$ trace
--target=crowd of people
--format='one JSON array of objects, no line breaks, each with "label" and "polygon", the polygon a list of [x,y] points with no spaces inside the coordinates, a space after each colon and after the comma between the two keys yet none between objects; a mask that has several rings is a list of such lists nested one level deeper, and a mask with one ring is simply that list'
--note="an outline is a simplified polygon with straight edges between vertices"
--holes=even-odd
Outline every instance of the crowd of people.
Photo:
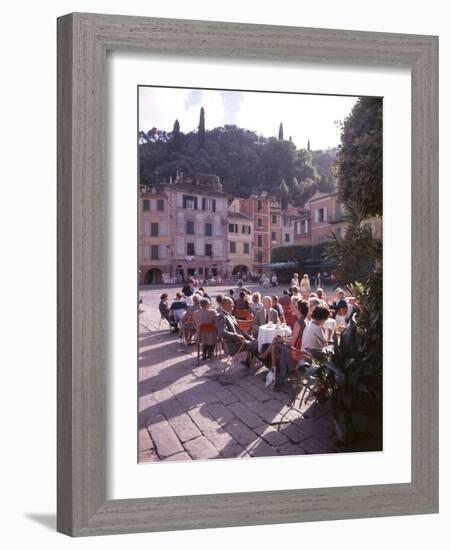
[{"label": "crowd of people", "polygon": [[[343,289],[339,288],[332,294],[327,296],[322,288],[317,288],[313,293],[307,274],[300,279],[298,274],[293,274],[289,289],[282,292],[281,296],[273,295],[262,296],[260,292],[254,292],[242,286],[211,298],[203,287],[195,288],[194,280],[189,280],[169,305],[168,293],[163,293],[160,298],[159,308],[160,316],[168,322],[173,332],[181,331],[186,344],[196,342],[200,345],[203,360],[212,357],[219,339],[226,353],[232,355],[240,351],[247,351],[247,365],[256,357],[268,367],[278,370],[277,388],[282,386],[290,372],[295,372],[296,367],[303,362],[309,348],[325,348],[332,343],[335,334],[339,335],[346,327],[351,317],[358,309],[351,297],[347,297]],[[290,327],[289,336],[277,334],[271,343],[264,344],[258,352],[257,338],[259,329],[264,325]]]}]

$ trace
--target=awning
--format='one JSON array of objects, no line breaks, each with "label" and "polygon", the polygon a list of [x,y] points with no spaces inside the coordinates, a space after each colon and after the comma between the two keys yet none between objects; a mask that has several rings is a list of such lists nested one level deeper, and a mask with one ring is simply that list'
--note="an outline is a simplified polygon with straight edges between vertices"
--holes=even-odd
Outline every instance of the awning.
[{"label": "awning", "polygon": [[291,261],[289,262],[279,262],[275,263],[259,264],[257,266],[258,268],[271,269],[275,269],[273,270],[280,269],[297,269],[299,265],[295,262]]}]

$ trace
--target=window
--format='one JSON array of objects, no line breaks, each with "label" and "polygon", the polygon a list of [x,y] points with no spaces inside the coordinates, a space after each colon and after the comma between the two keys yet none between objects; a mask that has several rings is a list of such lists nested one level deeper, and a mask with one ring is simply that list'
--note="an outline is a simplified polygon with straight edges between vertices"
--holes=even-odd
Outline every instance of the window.
[{"label": "window", "polygon": [[258,247],[262,247],[263,245],[263,237],[262,235],[258,235],[257,238],[257,245]]},{"label": "window", "polygon": [[158,199],[157,202],[157,211],[164,211],[164,200],[162,199]]},{"label": "window", "polygon": [[195,256],[195,250],[194,243],[187,243],[187,255],[190,256]]},{"label": "window", "polygon": [[277,217],[276,215],[272,215],[272,224],[277,224]]},{"label": "window", "polygon": [[202,210],[206,211],[215,212],[216,210],[216,199],[202,198]]},{"label": "window", "polygon": [[276,242],[276,232],[272,231],[271,234],[271,238],[272,242]]},{"label": "window", "polygon": [[262,207],[262,201],[260,200],[258,200],[257,205],[257,211],[260,212],[261,212],[263,208]]},{"label": "window", "polygon": [[197,197],[185,195],[183,195],[183,208],[192,210],[197,209]]},{"label": "window", "polygon": [[157,245],[151,245],[151,259],[154,260],[158,260],[159,258],[159,246]]},{"label": "window", "polygon": [[285,242],[290,242],[290,235],[291,234],[287,233],[285,235]]},{"label": "window", "polygon": [[205,236],[212,236],[212,232],[213,226],[211,223],[205,223]]},{"label": "window", "polygon": [[238,231],[238,225],[236,224],[231,224],[230,222],[229,227],[229,232],[233,233],[237,233]]},{"label": "window", "polygon": [[243,253],[245,254],[249,254],[250,252],[250,247],[249,243],[244,243],[243,248]]},{"label": "window", "polygon": [[210,257],[212,257],[212,244],[205,244],[205,256]]},{"label": "window", "polygon": [[192,221],[187,221],[186,224],[186,234],[191,235],[195,234],[194,233],[194,222]]},{"label": "window", "polygon": [[339,227],[338,226],[335,230],[335,234],[338,239],[341,238],[341,228]]},{"label": "window", "polygon": [[151,223],[151,237],[157,237],[158,235],[158,223]]},{"label": "window", "polygon": [[150,210],[150,200],[146,199],[144,199],[143,202],[143,211],[146,212]]},{"label": "window", "polygon": [[263,219],[261,218],[257,218],[257,222],[258,228],[262,228],[263,226]]},{"label": "window", "polygon": [[300,234],[304,234],[308,233],[308,220],[303,220],[297,223],[297,233]]},{"label": "window", "polygon": [[149,247],[148,245],[144,245],[144,259],[149,259]]},{"label": "window", "polygon": [[318,222],[325,222],[327,218],[326,213],[326,209],[324,208],[320,208],[315,210],[315,221]]},{"label": "window", "polygon": [[247,225],[242,225],[242,234],[246,234],[250,235],[251,231],[251,226]]},{"label": "window", "polygon": [[230,253],[236,253],[236,242],[232,241],[230,241]]}]

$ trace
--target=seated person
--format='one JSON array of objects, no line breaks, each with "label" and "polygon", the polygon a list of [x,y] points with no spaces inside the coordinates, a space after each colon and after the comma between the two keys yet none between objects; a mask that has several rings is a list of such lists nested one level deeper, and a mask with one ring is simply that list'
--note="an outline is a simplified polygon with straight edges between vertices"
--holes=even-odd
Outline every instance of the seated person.
[{"label": "seated person", "polygon": [[291,337],[285,337],[279,336],[275,337],[272,343],[259,357],[267,367],[266,359],[270,354],[271,360],[271,366],[280,367],[280,377],[276,379],[275,389],[280,388],[284,383],[288,371],[293,371],[298,360],[298,352],[302,341],[303,333],[306,327],[306,319],[308,312],[308,303],[301,299],[298,303],[299,314],[294,325]]},{"label": "seated person", "polygon": [[327,334],[327,338],[328,342],[332,342],[334,335],[336,332],[336,328],[335,313],[333,309],[329,309],[329,314],[328,318],[325,322],[324,326]]},{"label": "seated person", "polygon": [[254,316],[257,311],[263,307],[261,301],[261,295],[259,292],[255,292],[254,294],[253,292],[251,299],[250,308]]},{"label": "seated person", "polygon": [[277,311],[280,323],[284,323],[285,321],[285,317],[283,307],[279,304],[277,296],[273,295],[271,298],[272,302],[272,308],[276,311]]},{"label": "seated person", "polygon": [[[194,313],[193,321],[198,334],[201,326],[206,323],[216,322],[217,316],[218,315],[215,309],[213,309],[211,302],[206,298],[202,298],[200,301],[200,309]],[[212,332],[201,332],[199,336],[199,342],[202,346],[202,358],[207,359],[213,355],[217,340],[217,331]]]},{"label": "seated person", "polygon": [[312,316],[312,312],[314,308],[321,305],[320,302],[320,300],[316,297],[310,297],[308,301],[309,313],[308,311],[307,319],[307,323],[308,325],[311,321]]},{"label": "seated person", "polygon": [[246,295],[245,291],[241,290],[239,293],[239,297],[235,301],[235,311],[248,310],[250,310],[250,306],[248,300],[246,299]]},{"label": "seated person", "polygon": [[195,332],[194,317],[194,313],[200,309],[200,302],[201,298],[199,294],[194,294],[192,297],[193,304],[187,308],[184,316],[181,321],[185,334],[187,344],[190,344],[192,342],[192,338]]},{"label": "seated person", "polygon": [[186,302],[183,298],[182,294],[179,292],[177,292],[175,298],[170,307],[169,311],[169,315],[173,320],[176,324],[176,328],[173,332],[178,332],[178,324],[182,319],[186,312],[187,306]]},{"label": "seated person", "polygon": [[198,294],[194,294],[192,297],[192,305],[187,307],[186,311],[186,315],[192,315],[197,311],[200,309],[200,301],[202,297]]},{"label": "seated person", "polygon": [[328,303],[326,301],[324,292],[322,288],[318,288],[316,293],[317,297],[320,301],[320,305],[329,309]]},{"label": "seated person", "polygon": [[216,309],[217,313],[221,313],[222,309],[222,302],[224,297],[223,294],[218,294],[216,297]]},{"label": "seated person", "polygon": [[339,323],[342,319],[344,322],[348,312],[348,304],[346,300],[344,291],[340,287],[336,291],[336,295],[337,301],[333,302],[331,308],[335,311],[336,317],[336,322]]},{"label": "seated person", "polygon": [[323,349],[328,345],[328,341],[324,325],[326,320],[328,319],[329,312],[327,308],[318,305],[312,310],[311,317],[311,323],[304,328],[301,347],[301,351],[307,351],[308,348],[313,348],[315,349],[319,348]]},{"label": "seated person", "polygon": [[170,325],[169,316],[168,297],[168,293],[163,293],[160,297],[159,307],[159,311],[161,316],[161,318],[165,319]]},{"label": "seated person", "polygon": [[291,303],[291,299],[288,291],[284,289],[283,294],[278,300],[278,303],[284,308],[285,306],[289,306]]},{"label": "seated person", "polygon": [[272,307],[272,300],[270,296],[265,296],[263,299],[263,305],[262,309],[257,310],[254,316],[252,325],[252,329],[256,334],[259,330],[259,327],[266,324],[270,322],[275,324],[279,320],[277,311]]},{"label": "seated person", "polygon": [[224,297],[222,301],[222,309],[216,321],[217,325],[217,332],[219,337],[224,341],[227,350],[230,355],[233,355],[241,349],[247,351],[254,357],[257,353],[257,341],[248,333],[241,329],[235,318],[232,314],[233,308],[233,300],[229,297]]}]

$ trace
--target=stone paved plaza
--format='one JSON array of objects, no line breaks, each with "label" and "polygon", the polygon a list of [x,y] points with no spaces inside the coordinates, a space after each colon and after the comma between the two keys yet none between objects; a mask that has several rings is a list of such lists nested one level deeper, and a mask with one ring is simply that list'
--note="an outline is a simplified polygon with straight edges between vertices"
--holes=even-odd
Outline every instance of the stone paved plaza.
[{"label": "stone paved plaza", "polygon": [[[286,393],[266,389],[264,381],[267,370],[257,374],[243,365],[236,366],[227,377],[223,376],[218,359],[203,361],[197,366],[197,348],[195,344],[186,347],[180,343],[177,335],[169,333],[168,326],[164,321],[159,327],[158,302],[162,289],[141,290],[142,303],[140,317],[139,356],[139,461],[204,459],[336,452],[333,423],[327,407],[309,403],[299,408],[299,402],[292,408],[288,406],[291,397]],[[212,296],[225,289],[215,288],[207,290]],[[176,291],[171,287],[168,291],[170,296]]]},{"label": "stone paved plaza", "polygon": [[[141,290],[140,334],[139,339],[139,461],[182,460],[302,454],[335,452],[342,449],[336,447],[332,418],[326,406],[310,403],[289,407],[290,395],[265,388],[265,368],[251,370],[239,364],[226,378],[222,375],[217,358],[202,362],[197,366],[197,349],[195,344],[186,347],[180,343],[177,335],[169,333],[168,326],[163,320],[160,327],[158,307],[159,296],[164,290],[157,288]],[[213,296],[229,287],[215,287],[206,290]],[[171,287],[168,291],[171,298],[177,289]]]}]

